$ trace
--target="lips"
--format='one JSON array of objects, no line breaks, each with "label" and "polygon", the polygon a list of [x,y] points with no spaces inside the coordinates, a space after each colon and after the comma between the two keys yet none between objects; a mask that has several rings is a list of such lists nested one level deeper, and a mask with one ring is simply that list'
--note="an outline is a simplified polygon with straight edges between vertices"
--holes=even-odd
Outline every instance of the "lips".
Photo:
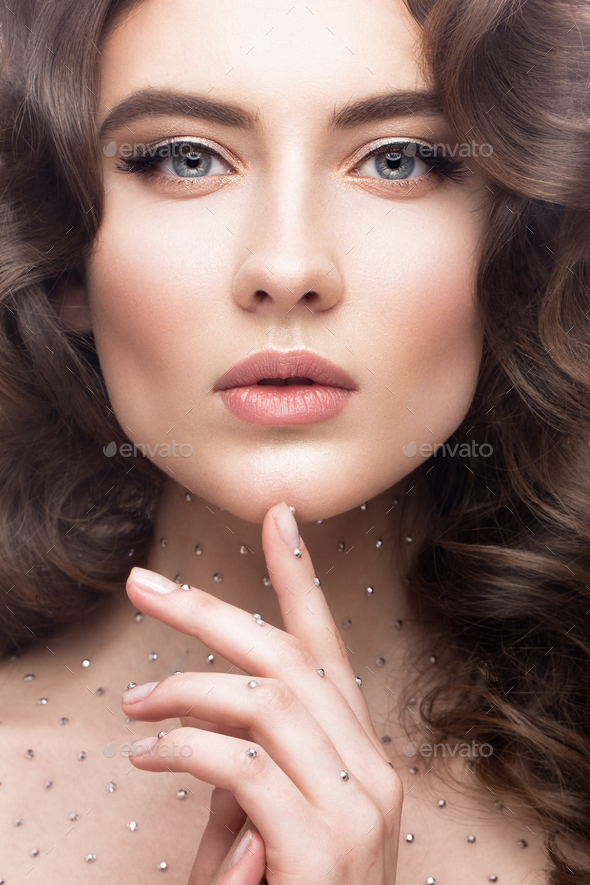
[{"label": "lips", "polygon": [[266,350],[254,355],[235,365],[217,380],[213,389],[219,391],[239,387],[247,387],[252,385],[269,386],[278,386],[299,384],[312,386],[314,384],[350,390],[356,389],[351,377],[346,371],[313,352],[303,350],[284,352],[273,350]]}]

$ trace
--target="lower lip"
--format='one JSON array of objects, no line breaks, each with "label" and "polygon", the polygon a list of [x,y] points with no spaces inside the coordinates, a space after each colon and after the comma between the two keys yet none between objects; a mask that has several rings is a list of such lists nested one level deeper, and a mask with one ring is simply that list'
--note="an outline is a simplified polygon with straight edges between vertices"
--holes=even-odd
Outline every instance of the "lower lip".
[{"label": "lower lip", "polygon": [[247,422],[260,425],[289,425],[314,423],[325,420],[338,414],[346,405],[352,394],[351,390],[319,384],[307,385],[302,384],[279,386],[253,384],[219,391],[222,400],[227,409],[236,417]]}]

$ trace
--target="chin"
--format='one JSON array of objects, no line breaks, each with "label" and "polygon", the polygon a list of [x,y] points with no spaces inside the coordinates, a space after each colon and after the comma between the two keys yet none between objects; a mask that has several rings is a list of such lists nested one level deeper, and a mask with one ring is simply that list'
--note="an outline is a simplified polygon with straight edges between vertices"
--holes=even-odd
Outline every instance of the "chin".
[{"label": "chin", "polygon": [[382,468],[373,468],[369,458],[358,452],[343,453],[331,451],[329,459],[315,446],[313,453],[303,453],[300,448],[289,452],[264,449],[233,456],[207,458],[203,451],[199,453],[199,470],[195,471],[191,464],[176,465],[174,479],[183,489],[187,488],[214,507],[221,508],[246,521],[261,524],[269,509],[282,501],[295,508],[298,524],[329,518],[357,508],[401,480],[407,473],[407,462],[400,466],[398,473],[382,470],[385,458],[376,459]]}]

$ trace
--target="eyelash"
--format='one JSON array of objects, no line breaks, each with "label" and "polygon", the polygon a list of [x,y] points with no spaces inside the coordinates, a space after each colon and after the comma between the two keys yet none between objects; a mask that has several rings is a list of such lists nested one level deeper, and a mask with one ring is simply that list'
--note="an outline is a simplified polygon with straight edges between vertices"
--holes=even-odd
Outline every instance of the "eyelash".
[{"label": "eyelash", "polygon": [[[397,179],[376,178],[375,180],[393,185],[404,185],[409,181],[420,181],[432,170],[435,176],[460,182],[467,171],[461,160],[454,160],[434,153],[431,145],[409,140],[399,140],[380,145],[361,157],[355,165],[355,169],[374,157],[391,153],[400,153],[410,145],[415,149],[411,153],[431,168],[427,172],[413,178]],[[153,171],[155,167],[175,154],[162,153],[167,149],[189,144],[193,151],[198,151],[216,158],[226,164],[231,165],[222,154],[197,141],[177,140],[165,143],[141,154],[129,158],[119,157],[120,165],[115,166],[117,170],[129,174],[145,175]],[[168,176],[158,175],[167,184],[172,185],[190,183],[200,180],[218,177],[217,175],[194,178],[169,178]],[[422,155],[421,151],[427,151],[432,155],[427,158]],[[153,156],[156,151],[160,156]]]}]

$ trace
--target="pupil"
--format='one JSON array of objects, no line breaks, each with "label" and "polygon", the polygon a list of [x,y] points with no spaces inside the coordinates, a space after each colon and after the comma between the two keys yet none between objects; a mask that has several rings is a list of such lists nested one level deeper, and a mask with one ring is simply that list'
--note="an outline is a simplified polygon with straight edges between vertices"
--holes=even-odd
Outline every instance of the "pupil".
[{"label": "pupil", "polygon": [[186,157],[186,161],[190,168],[197,168],[202,158],[202,154],[191,154]]},{"label": "pupil", "polygon": [[399,169],[401,161],[401,156],[398,152],[397,154],[390,153],[386,155],[387,164],[389,168],[395,170]]}]

